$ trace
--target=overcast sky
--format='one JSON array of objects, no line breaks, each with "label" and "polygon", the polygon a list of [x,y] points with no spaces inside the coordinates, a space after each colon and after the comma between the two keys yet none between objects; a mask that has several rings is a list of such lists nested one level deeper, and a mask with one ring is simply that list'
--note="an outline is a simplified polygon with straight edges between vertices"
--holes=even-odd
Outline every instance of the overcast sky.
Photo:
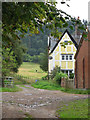
[{"label": "overcast sky", "polygon": [[84,20],[88,20],[88,3],[90,0],[65,0],[67,4],[71,5],[70,6],[69,8],[66,4],[63,4],[59,3],[63,0],[55,0],[58,2],[57,7],[59,9],[63,10],[64,11],[73,17],[77,17],[76,18],[79,16],[81,20],[86,19]]}]

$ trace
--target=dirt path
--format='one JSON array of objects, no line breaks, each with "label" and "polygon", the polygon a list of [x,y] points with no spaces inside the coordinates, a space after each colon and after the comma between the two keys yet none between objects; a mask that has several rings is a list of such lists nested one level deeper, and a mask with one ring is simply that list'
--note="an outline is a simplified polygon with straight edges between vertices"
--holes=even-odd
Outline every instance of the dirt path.
[{"label": "dirt path", "polygon": [[65,104],[66,103],[69,101],[75,100],[78,99],[83,99],[88,97],[88,95],[79,95],[64,93],[60,91],[53,91],[40,89],[34,88],[28,85],[25,86],[29,88],[26,88],[22,87],[23,89],[23,91],[17,92],[4,92],[2,95],[3,101],[2,110],[3,114],[3,118],[23,118],[29,115],[30,115],[34,118],[56,118],[56,114],[55,113],[58,108],[63,103]]}]

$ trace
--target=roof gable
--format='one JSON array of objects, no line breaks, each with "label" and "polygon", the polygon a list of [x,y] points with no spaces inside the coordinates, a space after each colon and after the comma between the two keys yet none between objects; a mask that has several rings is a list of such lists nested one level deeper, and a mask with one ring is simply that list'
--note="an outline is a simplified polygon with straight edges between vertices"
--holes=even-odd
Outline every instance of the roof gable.
[{"label": "roof gable", "polygon": [[[82,37],[86,34],[84,32],[80,40],[77,51],[74,58],[76,59],[78,55],[79,52],[84,40],[84,37]],[[88,37],[90,34],[90,32],[88,32]],[[87,41],[88,41],[88,40],[87,39]]]},{"label": "roof gable", "polygon": [[54,51],[58,44],[62,39],[65,34],[66,32],[74,44],[76,48],[78,48],[78,44],[76,42],[70,34],[67,29],[65,31],[57,42],[50,53],[50,54]]}]

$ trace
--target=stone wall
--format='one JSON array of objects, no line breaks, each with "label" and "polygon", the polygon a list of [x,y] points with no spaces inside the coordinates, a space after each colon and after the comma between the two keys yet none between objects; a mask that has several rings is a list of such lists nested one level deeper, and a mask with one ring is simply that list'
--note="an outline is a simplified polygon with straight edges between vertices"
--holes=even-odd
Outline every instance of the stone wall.
[{"label": "stone wall", "polygon": [[62,78],[61,81],[61,87],[74,89],[75,88],[74,85],[74,79],[70,79]]}]

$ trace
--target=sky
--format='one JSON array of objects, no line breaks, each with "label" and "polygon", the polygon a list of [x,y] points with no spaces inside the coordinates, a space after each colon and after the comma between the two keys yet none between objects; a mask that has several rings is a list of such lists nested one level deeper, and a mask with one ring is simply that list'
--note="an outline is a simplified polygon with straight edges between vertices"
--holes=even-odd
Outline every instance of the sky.
[{"label": "sky", "polygon": [[63,4],[59,3],[63,0],[56,0],[58,2],[57,7],[57,8],[62,10],[65,11],[65,12],[73,17],[77,17],[76,18],[79,16],[81,20],[85,19],[83,20],[88,20],[88,3],[90,0],[65,0],[63,1],[67,1],[65,2],[71,6],[69,7],[65,4]]}]

